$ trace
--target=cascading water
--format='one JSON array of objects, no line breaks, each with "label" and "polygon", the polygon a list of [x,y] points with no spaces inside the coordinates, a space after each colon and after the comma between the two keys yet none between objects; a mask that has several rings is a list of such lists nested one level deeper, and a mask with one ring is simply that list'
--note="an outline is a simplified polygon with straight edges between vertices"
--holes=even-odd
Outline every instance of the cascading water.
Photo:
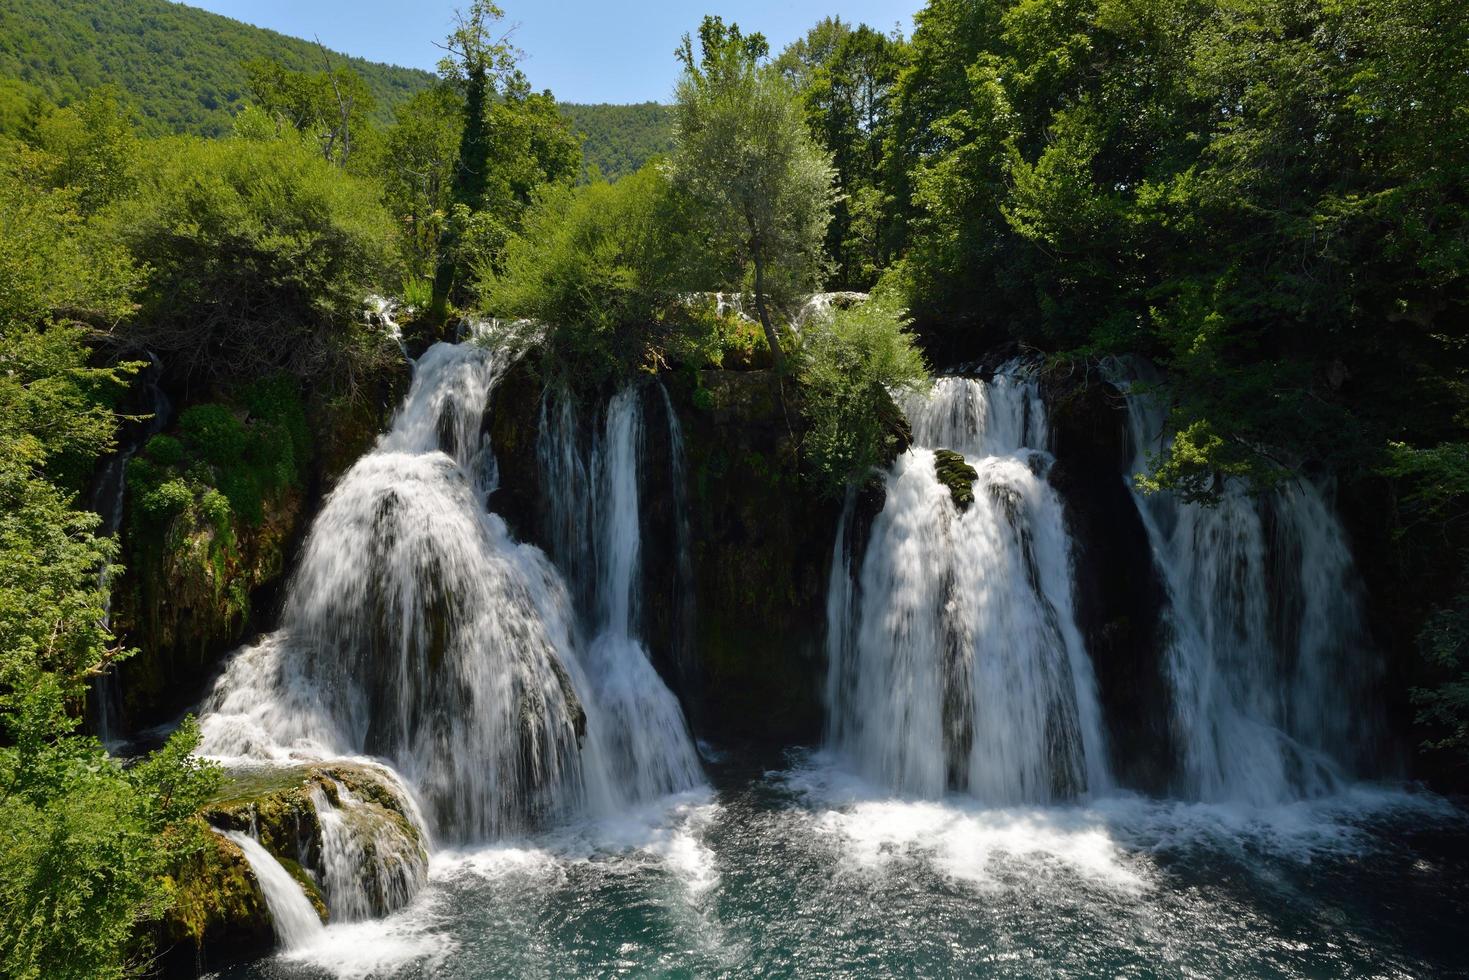
[{"label": "cascading water", "polygon": [[[406,826],[379,805],[358,796],[339,780],[331,779],[327,787],[314,783],[309,794],[321,828],[319,882],[334,921],[360,921],[405,907],[424,886],[427,875],[426,855],[413,827]],[[412,800],[404,794],[395,802],[401,812],[414,813]]]},{"label": "cascading water", "polygon": [[484,508],[496,471],[481,425],[489,391],[507,363],[506,355],[473,345],[438,345],[428,351],[389,433],[340,480],[313,526],[277,634],[234,660],[203,712],[203,750],[215,756],[374,755],[387,759],[417,791],[436,830],[450,839],[492,838],[574,805],[581,789],[577,740],[583,724],[571,637],[570,605],[554,570],[535,548],[514,542],[501,520]]},{"label": "cascading water", "polygon": [[[613,397],[607,407],[603,431],[594,439],[588,463],[578,449],[576,415],[568,400],[548,398],[543,406],[539,453],[550,498],[553,550],[588,604],[587,621],[592,637],[586,648],[585,671],[599,698],[589,708],[588,728],[607,767],[617,803],[631,802],[691,788],[702,781],[702,771],[677,700],[657,673],[639,637],[641,563],[644,559],[641,546],[639,474],[643,434],[642,410],[638,390],[630,386]],[[589,524],[595,529],[594,537],[575,532]],[[671,435],[677,455],[678,439]]]},{"label": "cascading water", "polygon": [[699,783],[701,774],[676,701],[652,669],[635,633],[638,562],[637,457],[642,423],[631,394],[614,399],[592,468],[598,492],[594,518],[570,531],[579,538],[595,527],[598,601],[594,631],[582,629],[560,574],[537,548],[514,541],[501,519],[486,507],[498,479],[484,420],[490,391],[509,361],[507,354],[474,344],[438,344],[421,357],[413,385],[388,434],[341,479],[312,528],[277,633],[235,657],[202,712],[203,752],[217,757],[278,760],[370,755],[386,759],[415,791],[436,834],[452,841],[484,840],[539,825],[588,805],[601,812]]},{"label": "cascading water", "polygon": [[[954,789],[989,803],[1041,802],[1104,789],[1109,781],[1094,678],[1073,613],[1070,555],[1060,501],[1044,479],[1050,464],[1045,413],[1035,381],[1002,373],[989,383],[963,378],[941,378],[929,395],[911,398],[905,407],[913,428],[915,446],[898,459],[887,479],[887,501],[872,530],[859,571],[848,568],[846,533],[839,533],[829,600],[828,743],[868,775],[900,793],[932,797]],[[972,504],[962,513],[935,469],[935,449],[961,451],[979,473]]]},{"label": "cascading water", "polygon": [[[97,531],[98,536],[115,537],[120,530],[124,515],[127,465],[140,448],[165,428],[172,410],[171,403],[159,384],[163,365],[153,353],[147,352],[149,364],[140,377],[147,404],[146,418],[128,425],[118,451],[105,461],[98,474],[93,491],[92,508],[102,519]],[[93,723],[99,738],[110,751],[120,750],[127,744],[120,727],[122,697],[116,670],[106,670],[96,678],[91,695]],[[99,583],[105,592],[103,625],[110,624],[112,599],[109,570],[104,567],[99,573]]]},{"label": "cascading water", "polygon": [[[1370,716],[1357,702],[1373,674],[1354,566],[1343,531],[1318,487],[1302,478],[1274,492],[1256,497],[1235,481],[1225,481],[1216,506],[1185,503],[1170,493],[1134,494],[1169,601],[1165,612],[1167,672],[1174,694],[1174,726],[1180,745],[1183,795],[1194,799],[1265,804],[1318,795],[1339,788],[1361,759]],[[1130,473],[1146,472],[1149,452],[1162,449],[1166,412],[1157,399],[1139,391],[1127,399],[1134,458]],[[1132,388],[1117,369],[1119,387]]]},{"label": "cascading water", "polygon": [[243,853],[260,887],[270,913],[273,927],[280,942],[288,950],[308,945],[323,932],[323,923],[298,883],[270,852],[254,837],[240,831],[219,831],[222,835],[238,846]]}]

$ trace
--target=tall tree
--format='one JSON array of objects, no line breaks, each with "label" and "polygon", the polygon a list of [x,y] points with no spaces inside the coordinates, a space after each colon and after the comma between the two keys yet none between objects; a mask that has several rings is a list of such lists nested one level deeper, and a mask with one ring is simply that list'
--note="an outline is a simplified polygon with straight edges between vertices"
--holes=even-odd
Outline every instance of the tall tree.
[{"label": "tall tree", "polygon": [[699,28],[700,48],[697,58],[692,39],[686,34],[677,54],[685,69],[676,92],[676,149],[670,165],[675,182],[702,208],[713,244],[735,253],[753,269],[754,304],[778,369],[785,369],[785,357],[769,311],[770,299],[816,286],[823,270],[822,241],[831,217],[834,175],[829,156],[816,145],[807,130],[795,92],[776,66],[768,61],[768,44],[761,34],[744,35],[736,24],[725,25],[720,17],[708,16]]},{"label": "tall tree", "polygon": [[[490,0],[476,0],[467,12],[458,14],[456,25],[443,46],[447,53],[438,68],[444,79],[462,91],[464,120],[451,191],[452,202],[474,212],[482,207],[489,176],[491,141],[486,110],[496,93],[499,82],[513,71],[518,53],[510,43],[508,31],[496,31],[504,12]],[[441,324],[446,317],[450,294],[462,271],[454,259],[453,238],[456,232],[451,228],[445,232],[451,240],[442,243],[434,283],[431,310],[432,321]]]}]

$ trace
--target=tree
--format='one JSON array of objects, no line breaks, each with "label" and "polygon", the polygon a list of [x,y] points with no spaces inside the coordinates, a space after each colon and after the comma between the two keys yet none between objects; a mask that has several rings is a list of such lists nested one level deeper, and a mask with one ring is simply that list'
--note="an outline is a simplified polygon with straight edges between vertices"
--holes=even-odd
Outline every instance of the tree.
[{"label": "tree", "polygon": [[828,157],[811,140],[792,89],[775,66],[767,62],[768,46],[762,34],[744,35],[736,24],[725,25],[719,17],[706,17],[700,28],[699,57],[688,34],[676,53],[685,70],[676,90],[676,140],[670,170],[676,184],[701,205],[713,243],[736,253],[753,268],[754,302],[778,369],[785,370],[785,357],[768,309],[771,298],[815,287],[823,270],[821,243],[831,216],[833,171]]},{"label": "tree", "polygon": [[902,37],[884,35],[863,24],[855,28],[830,17],[786,49],[777,63],[800,91],[813,136],[831,155],[839,192],[826,238],[826,251],[834,267],[836,282],[846,288],[871,286],[890,258],[895,243],[882,182],[884,157],[891,134],[893,101],[904,49]]},{"label": "tree", "polygon": [[[475,0],[468,12],[458,14],[456,25],[443,46],[447,53],[438,66],[443,79],[462,92],[464,119],[451,189],[452,202],[472,213],[482,207],[488,182],[491,151],[486,109],[495,95],[500,81],[513,71],[518,53],[509,42],[509,31],[495,35],[495,26],[503,17],[503,11],[490,0]],[[454,240],[463,234],[450,227],[440,248],[433,288],[430,318],[440,324],[446,319],[450,294],[461,270],[454,260]]]},{"label": "tree", "polygon": [[[464,112],[461,96],[446,83],[418,94],[397,108],[393,125],[388,127],[379,143],[377,160],[371,168],[383,182],[385,203],[400,223],[400,239],[408,284],[430,283],[436,271],[439,244],[452,204],[451,196],[456,171]],[[411,287],[405,291],[411,296],[417,291]]]},{"label": "tree", "polygon": [[255,59],[246,64],[252,103],[278,121],[278,125],[287,126],[318,142],[324,158],[345,167],[352,156],[354,131],[360,135],[368,129],[375,106],[372,94],[365,80],[350,68],[333,66],[327,49],[320,47],[325,70],[319,72],[291,71],[273,59]]},{"label": "tree", "polygon": [[93,343],[126,309],[135,271],[129,259],[83,213],[78,188],[50,186],[58,172],[83,181],[86,174],[116,172],[104,156],[72,172],[68,160],[0,146],[0,523],[0,975],[19,979],[117,977],[139,973],[140,924],[156,919],[171,900],[163,875],[207,833],[193,814],[216,779],[213,768],[189,757],[197,736],[187,723],[163,751],[128,768],[108,757],[96,740],[75,735],[87,684],[129,653],[108,630],[106,570],[117,554],[114,541],[95,535],[99,517],[75,508],[75,490],[112,442],[116,419],[109,406],[129,367],[95,367]]}]

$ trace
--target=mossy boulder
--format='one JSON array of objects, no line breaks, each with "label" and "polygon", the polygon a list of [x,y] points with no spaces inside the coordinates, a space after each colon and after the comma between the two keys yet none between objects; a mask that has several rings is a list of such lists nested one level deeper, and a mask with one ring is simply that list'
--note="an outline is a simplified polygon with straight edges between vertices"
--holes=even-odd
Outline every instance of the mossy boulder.
[{"label": "mossy boulder", "polygon": [[939,449],[934,451],[934,465],[937,479],[947,487],[954,502],[961,511],[966,511],[974,502],[974,485],[978,478],[978,474],[974,467],[968,464],[961,453],[945,449]]},{"label": "mossy boulder", "polygon": [[323,828],[317,800],[323,798],[332,810],[340,813],[360,846],[362,864],[357,873],[372,913],[380,916],[397,910],[414,891],[403,883],[420,881],[428,863],[423,835],[403,794],[384,774],[367,764],[336,762],[237,770],[201,811],[204,818],[216,828],[252,833],[300,883],[325,922],[328,917],[328,902],[332,896],[324,891]]},{"label": "mossy boulder", "polygon": [[243,852],[236,844],[217,834],[206,834],[202,848],[172,872],[164,882],[174,901],[157,929],[159,955],[167,975],[197,975],[209,967],[271,949],[276,941],[270,913],[262,892]]}]

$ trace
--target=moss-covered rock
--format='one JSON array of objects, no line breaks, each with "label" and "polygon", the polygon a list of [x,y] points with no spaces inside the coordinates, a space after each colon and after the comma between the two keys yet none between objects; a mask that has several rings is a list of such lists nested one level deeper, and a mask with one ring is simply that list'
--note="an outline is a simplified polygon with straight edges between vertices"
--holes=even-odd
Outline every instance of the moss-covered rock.
[{"label": "moss-covered rock", "polygon": [[209,833],[201,850],[179,867],[164,882],[174,900],[158,929],[158,947],[162,963],[168,975],[197,975],[211,966],[271,949],[276,943],[270,913],[256,878],[239,846],[221,836]]},{"label": "moss-covered rock", "polygon": [[200,812],[213,827],[250,833],[298,880],[325,922],[332,897],[328,890],[323,848],[326,841],[319,800],[343,820],[361,864],[354,872],[371,914],[385,915],[402,906],[420,884],[427,865],[425,842],[403,793],[387,776],[366,763],[335,762],[283,767],[264,767],[236,771]]},{"label": "moss-covered rock", "polygon": [[966,511],[974,502],[973,487],[978,478],[978,472],[967,463],[964,456],[960,453],[945,449],[939,449],[934,451],[934,466],[937,479],[947,487],[954,502],[961,511]]},{"label": "moss-covered rock", "polygon": [[686,700],[697,732],[717,739],[773,744],[814,741],[821,731],[825,600],[832,546],[842,502],[813,493],[800,473],[798,393],[788,383],[784,394],[775,372],[704,371],[665,378],[683,429],[686,461],[689,533],[694,592],[692,653],[698,676],[697,692]]}]

